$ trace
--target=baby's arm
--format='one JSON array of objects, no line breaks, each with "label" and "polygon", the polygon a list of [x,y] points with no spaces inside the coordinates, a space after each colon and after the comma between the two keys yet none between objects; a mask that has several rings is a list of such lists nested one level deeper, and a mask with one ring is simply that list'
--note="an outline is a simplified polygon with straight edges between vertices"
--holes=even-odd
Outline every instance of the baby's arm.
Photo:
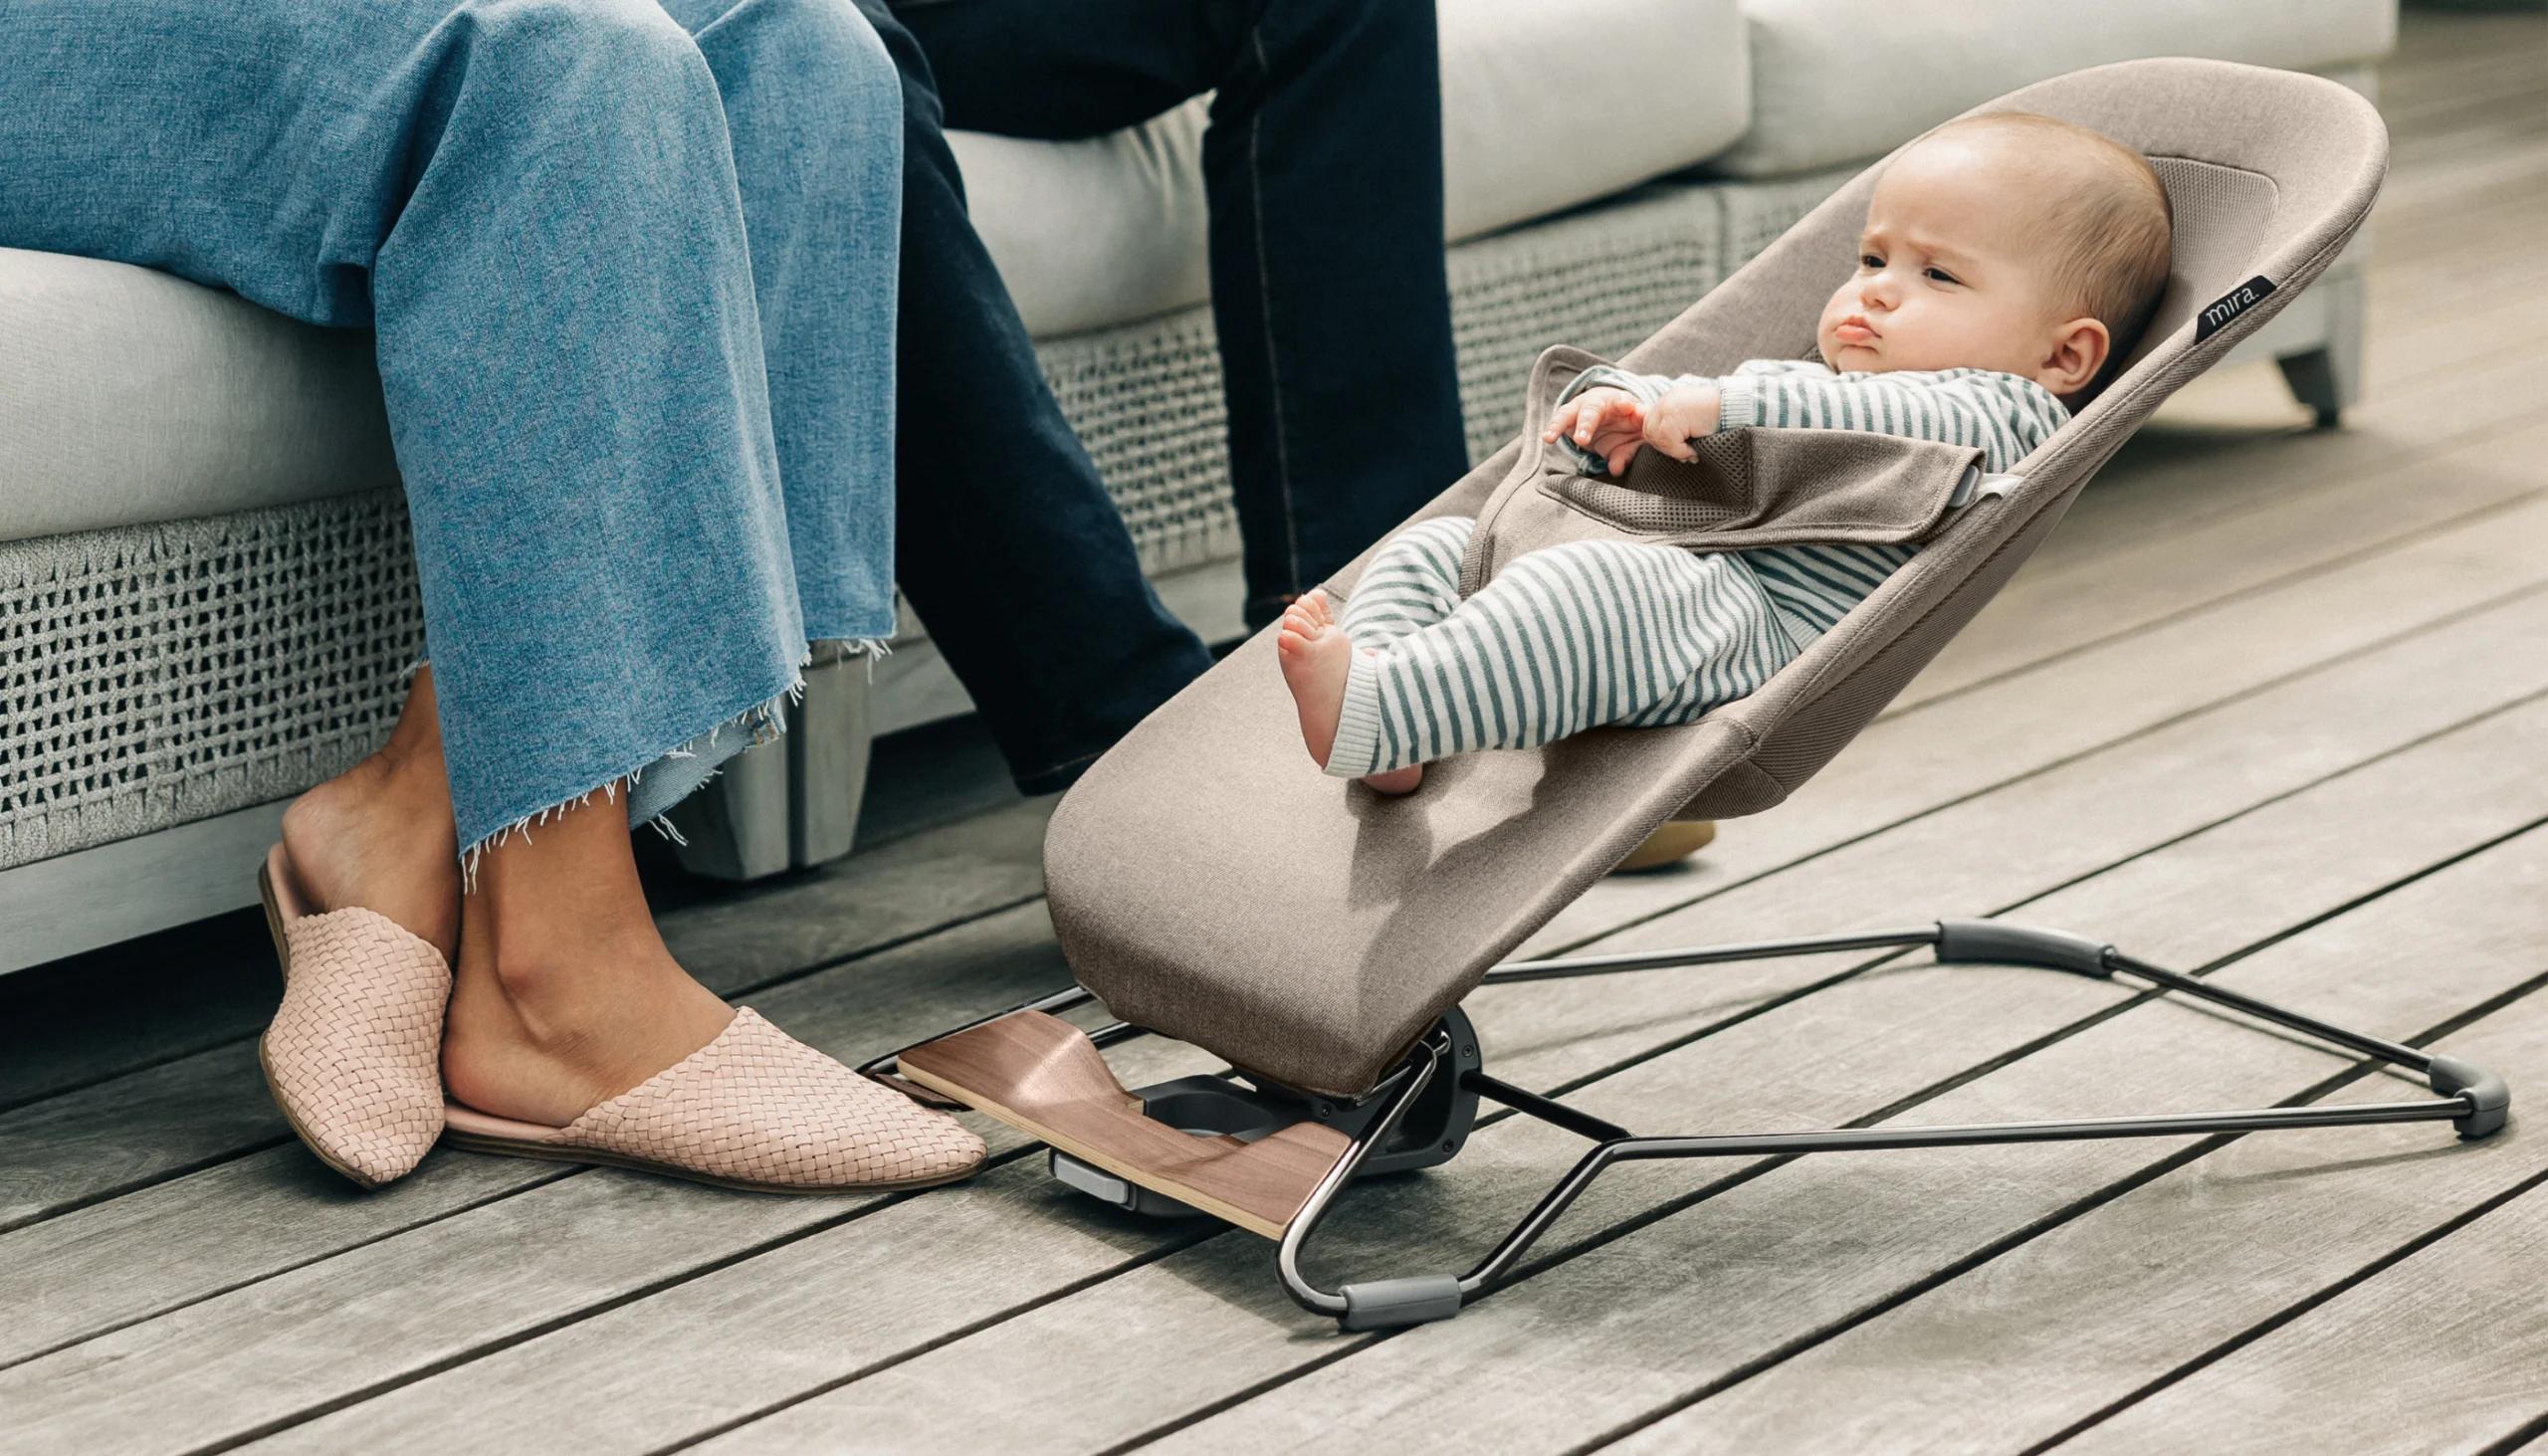
[{"label": "baby's arm", "polygon": [[1685,462],[1696,455],[1688,442],[1715,432],[1757,426],[1867,430],[1982,448],[1986,469],[2002,473],[2041,444],[2069,418],[2066,409],[2040,386],[2015,375],[1968,368],[1843,375],[1809,361],[1755,361],[1724,377],[1636,375],[1604,365],[1585,371],[1565,398],[1595,392],[1631,395],[1640,409],[1638,437],[1596,452],[1582,449],[1563,435],[1552,436],[1588,471],[1621,471],[1639,441]]},{"label": "baby's arm", "polygon": [[1721,427],[1765,426],[1862,430],[1982,448],[1987,471],[2004,472],[2050,437],[2068,418],[2068,412],[2042,386],[2015,375],[1975,369],[1838,374],[1817,367],[1771,372],[1748,369],[1724,380]]}]

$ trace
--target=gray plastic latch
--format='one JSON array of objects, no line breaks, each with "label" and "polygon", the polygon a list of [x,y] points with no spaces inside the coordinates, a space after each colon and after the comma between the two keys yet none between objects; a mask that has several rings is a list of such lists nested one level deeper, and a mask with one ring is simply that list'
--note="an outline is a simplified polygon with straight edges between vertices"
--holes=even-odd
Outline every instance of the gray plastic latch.
[{"label": "gray plastic latch", "polygon": [[1448,1273],[1348,1284],[1340,1290],[1348,1308],[1339,1322],[1345,1331],[1361,1331],[1411,1326],[1453,1318],[1461,1307],[1462,1297],[1458,1278]]},{"label": "gray plastic latch", "polygon": [[2433,1056],[2428,1072],[2429,1085],[2441,1097],[2466,1096],[2471,1100],[2473,1110],[2453,1123],[2462,1140],[2484,1139],[2500,1130],[2507,1119],[2510,1089],[2501,1077],[2464,1060],[2444,1055]]},{"label": "gray plastic latch", "polygon": [[2102,978],[2112,974],[2105,958],[2112,946],[2074,935],[1989,920],[1941,919],[1935,956],[1941,963],[1990,962],[2041,966]]},{"label": "gray plastic latch", "polygon": [[1067,1185],[1112,1205],[1127,1209],[1135,1208],[1138,1202],[1133,1184],[1054,1149],[1048,1156],[1048,1166],[1053,1176]]}]

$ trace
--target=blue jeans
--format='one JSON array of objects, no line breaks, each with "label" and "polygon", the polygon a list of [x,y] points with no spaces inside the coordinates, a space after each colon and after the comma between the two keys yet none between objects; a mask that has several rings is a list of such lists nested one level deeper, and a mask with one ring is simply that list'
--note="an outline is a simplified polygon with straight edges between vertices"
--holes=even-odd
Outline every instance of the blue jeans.
[{"label": "blue jeans", "polygon": [[909,439],[944,436],[943,402],[951,393],[997,426],[997,447],[908,452],[901,467],[900,579],[1028,792],[1057,789],[1210,662],[1199,643],[1161,607],[1145,581],[1118,514],[1045,383],[1023,324],[966,215],[963,184],[942,131],[949,126],[1043,138],[1086,137],[1136,123],[1207,90],[1216,92],[1203,156],[1210,208],[1210,276],[1228,409],[1233,491],[1243,539],[1247,621],[1259,626],[1386,532],[1467,469],[1445,276],[1438,75],[1433,0],[860,0],[903,74],[907,131],[901,349]]},{"label": "blue jeans", "polygon": [[666,809],[759,727],[816,640],[881,640],[893,631],[891,423],[901,135],[899,82],[875,32],[847,0],[4,0],[0,34],[0,243],[162,268],[318,325],[370,326],[410,513],[459,839],[467,847],[596,789],[626,784],[635,818]]}]

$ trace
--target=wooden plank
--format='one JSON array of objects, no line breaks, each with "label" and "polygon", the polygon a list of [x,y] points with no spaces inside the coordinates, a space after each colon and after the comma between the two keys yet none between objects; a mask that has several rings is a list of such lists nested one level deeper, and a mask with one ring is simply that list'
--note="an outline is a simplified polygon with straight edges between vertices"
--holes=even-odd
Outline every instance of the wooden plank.
[{"label": "wooden plank", "polygon": [[[2012,1253],[1656,1425],[1621,1450],[1676,1451],[2033,1448],[2169,1373],[2191,1354],[2233,1338],[2548,1170],[2548,1132],[2514,1127],[2478,1145],[2444,1146],[2428,1127],[2249,1137],[2079,1217]],[[2452,919],[2451,950],[2518,973],[2548,974],[2548,953],[2534,908],[2548,898],[2548,831],[2486,856],[2487,894],[2447,896],[2448,883],[2400,891],[2398,908],[2342,921],[2311,937],[2320,964],[2342,956],[2403,976],[2426,959],[2430,928],[2409,917]],[[2527,1091],[2548,1075],[2548,994],[2536,994],[2442,1044]],[[2382,1404],[2438,1380],[2464,1401],[2473,1386],[2451,1372],[2485,1342],[2402,1347],[2381,1341],[2386,1369],[2357,1372]],[[2462,1314],[2491,1311],[2517,1329],[2535,1301],[2499,1281]],[[2473,1426],[2497,1433],[2548,1407],[2548,1393],[2489,1405]],[[2422,1094],[2421,1084],[2380,1076],[2332,1101],[2393,1100]],[[2282,1394],[2339,1394],[2345,1386],[2284,1368]],[[2256,1444],[2216,1429],[2206,1446],[2247,1452]],[[2216,1424],[2246,1402],[2230,1398],[2204,1412]],[[2364,1450],[2341,1419],[2315,1431],[2347,1430],[2344,1450]]]},{"label": "wooden plank", "polygon": [[[732,997],[803,969],[902,942],[934,927],[1018,904],[1040,891],[1040,830],[1049,804],[1032,804],[892,844],[780,887],[668,913],[664,932],[675,950],[711,987]],[[280,1144],[290,1138],[256,1068],[253,1043],[239,1040],[0,1113],[0,1231],[13,1228]],[[950,981],[948,998],[913,1018],[912,1038],[998,1006],[961,999],[988,988]],[[173,1039],[167,1024],[145,1013],[119,1053],[120,1029],[109,1026],[98,1059],[141,1055]],[[1036,973],[1051,984],[1067,983],[1055,961]],[[846,1028],[844,1045],[865,1046],[862,1029]]]},{"label": "wooden plank", "polygon": [[0,1369],[447,1216],[454,1212],[575,1174],[573,1167],[460,1154],[433,1154],[399,1183],[369,1195],[318,1162],[296,1143],[286,1143],[0,1236],[0,1300],[12,1317],[0,1326]]},{"label": "wooden plank", "polygon": [[664,915],[661,929],[675,956],[712,988],[730,997],[1041,896],[1041,844],[1044,824],[1057,799],[1023,801],[947,827],[911,836],[765,887],[752,887]]},{"label": "wooden plank", "polygon": [[1279,1239],[1309,1196],[1345,1156],[1352,1140],[1323,1124],[1297,1123],[1249,1143],[1232,1136],[1196,1138],[1148,1117],[1087,1037],[1069,1024],[1041,1012],[1019,1011],[904,1053],[898,1067],[912,1081],[957,1100],[1093,1166],[1161,1192],[1268,1239]]},{"label": "wooden plank", "polygon": [[[1025,1314],[1013,1336],[984,1334],[919,1356],[867,1396],[864,1379],[821,1397],[814,1446],[844,1445],[866,1431],[879,1449],[1099,1446],[1326,1352],[1325,1324],[1293,1310],[1270,1280],[1261,1243],[1218,1237],[1149,1268]],[[2113,987],[2068,977],[1956,970],[1870,976],[1791,1005],[1597,1083],[1584,1098],[1594,1112],[1651,1124],[1783,1127],[1856,1117],[2008,1052],[2030,1037],[2115,1003]],[[611,1449],[633,1427],[659,1442],[791,1396],[782,1379],[821,1359],[832,1326],[710,1320],[709,1309],[750,1310],[763,1275],[754,1260],[712,1275],[698,1293],[609,1313],[312,1425],[302,1438],[312,1449],[410,1440],[423,1447],[537,1415],[561,1449]],[[2141,939],[2193,905],[2198,932],[2224,950],[2286,927],[2299,907],[2337,904],[2461,843],[2518,808],[2548,814],[2548,784],[2518,807],[2468,779],[2468,767],[2548,742],[2548,704],[2509,728],[2480,727],[2468,737],[2406,754],[2136,862],[2147,867],[2184,857],[2200,864],[2155,898],[2119,897],[2095,928]],[[1322,1237],[1316,1265],[1328,1276],[1407,1272],[1473,1258],[1488,1231],[1513,1218],[1581,1145],[1534,1123],[1508,1122],[1481,1131],[1450,1170],[1359,1191]],[[2347,859],[2286,855],[2224,905],[2219,861],[2257,857],[2260,847],[2316,837],[2404,802],[2426,807],[2414,829]],[[1678,1005],[1710,997],[1714,971],[1592,987],[1514,986],[1512,992],[1636,998],[1653,1035],[1681,1030]],[[922,1347],[948,1329],[931,1316],[926,1274],[858,1291]],[[1595,1189],[1578,1226],[1631,1216],[1670,1190],[1643,1168]],[[1537,1081],[1577,1063],[1533,1038]],[[1001,1246],[1028,1249],[1057,1234],[1036,1225],[1019,1227]],[[1819,1067],[1799,1061],[1800,1045],[1831,1048]],[[1900,906],[1880,901],[1861,913],[1901,918]],[[1479,1007],[1491,1044],[1503,1017]],[[806,1265],[788,1265],[786,1283],[815,1278]],[[2033,1019],[2007,1015],[2013,1001],[2034,1008]],[[1051,1293],[1020,1289],[1019,1305]],[[857,1230],[822,1236],[855,1243]]]},{"label": "wooden plank", "polygon": [[[1376,1447],[1488,1440],[1504,1450],[1569,1450],[1633,1425],[1912,1295],[1950,1271],[1980,1266],[2127,1188],[2194,1144],[2136,1140],[2043,1146],[1802,1158],[1571,1259],[1473,1307],[1458,1320],[1368,1345],[1160,1442],[1162,1451],[1287,1451],[1327,1433],[1349,1430]],[[2078,1033],[1928,1102],[1900,1122],[1939,1123],[2270,1103],[2303,1092],[2343,1065],[2337,1058],[2207,1012],[2159,1001]],[[2382,957],[2320,955],[2309,932],[2222,972],[2227,982],[2255,994],[2293,999],[2346,1023],[2393,1035],[2415,1035],[2538,975],[2535,944],[2508,962],[2461,949],[2455,914],[2500,892],[2483,857],[2427,881],[2437,898],[2391,920]],[[2523,851],[2534,874],[2548,835],[2530,835]],[[2422,1147],[2449,1148],[2448,1131],[2428,1130]],[[2029,1295],[2069,1301],[2068,1287]],[[2523,1023],[2537,1032],[2539,1000]],[[2537,1041],[2523,1065],[2541,1066]]]},{"label": "wooden plank", "polygon": [[2506,1450],[2548,1418],[2548,1308],[2533,1296],[2530,1274],[2548,1261],[2548,1188],[2535,1188],[2304,1315],[2096,1425],[2061,1449],[2079,1454],[2201,1449],[2315,1456],[2335,1444],[2360,1455]]}]

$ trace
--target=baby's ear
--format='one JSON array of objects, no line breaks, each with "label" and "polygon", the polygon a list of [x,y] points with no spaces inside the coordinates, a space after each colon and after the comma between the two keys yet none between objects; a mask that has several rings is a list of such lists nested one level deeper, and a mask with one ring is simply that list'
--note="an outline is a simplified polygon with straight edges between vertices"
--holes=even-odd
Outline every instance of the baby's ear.
[{"label": "baby's ear", "polygon": [[2081,316],[2056,326],[2049,348],[2035,380],[2054,396],[2066,398],[2086,389],[2097,378],[2111,352],[2111,337],[2105,324],[2095,318]]}]

